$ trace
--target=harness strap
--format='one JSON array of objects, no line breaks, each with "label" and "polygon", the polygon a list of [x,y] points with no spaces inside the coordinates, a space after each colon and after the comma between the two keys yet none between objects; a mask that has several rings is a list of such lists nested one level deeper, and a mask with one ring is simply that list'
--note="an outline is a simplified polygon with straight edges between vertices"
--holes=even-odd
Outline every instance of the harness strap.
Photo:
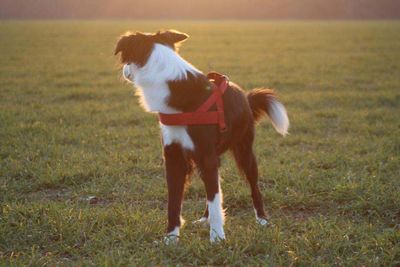
[{"label": "harness strap", "polygon": [[[213,93],[209,97],[195,112],[187,112],[172,114],[159,113],[159,119],[162,124],[172,126],[197,125],[214,124],[218,124],[221,132],[225,132],[226,128],[224,109],[224,105],[223,103],[222,96],[227,88],[228,88],[229,82],[228,78],[225,76],[215,72],[210,72],[207,76],[211,81]],[[208,111],[215,103],[216,105],[217,111]]]},{"label": "harness strap", "polygon": [[194,125],[215,124],[219,124],[218,116],[218,112],[216,111],[212,111],[208,112],[189,112],[173,114],[166,114],[160,113],[159,116],[160,122],[165,125],[172,126],[179,126]]}]

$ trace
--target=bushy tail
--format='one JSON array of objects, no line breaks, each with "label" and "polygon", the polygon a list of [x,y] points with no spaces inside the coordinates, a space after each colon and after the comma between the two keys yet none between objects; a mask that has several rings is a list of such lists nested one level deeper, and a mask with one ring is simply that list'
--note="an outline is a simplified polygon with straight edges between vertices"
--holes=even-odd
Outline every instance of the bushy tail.
[{"label": "bushy tail", "polygon": [[249,103],[255,120],[256,121],[260,120],[264,114],[267,114],[277,132],[284,136],[288,134],[289,122],[286,110],[283,104],[278,101],[276,95],[273,90],[269,89],[254,89],[248,92],[247,97]]}]

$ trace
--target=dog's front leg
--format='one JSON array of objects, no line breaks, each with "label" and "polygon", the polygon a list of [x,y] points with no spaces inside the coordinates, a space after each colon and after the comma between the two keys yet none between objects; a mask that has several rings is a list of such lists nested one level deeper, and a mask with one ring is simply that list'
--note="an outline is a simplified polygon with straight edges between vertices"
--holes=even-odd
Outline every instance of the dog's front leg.
[{"label": "dog's front leg", "polygon": [[165,166],[166,170],[166,176],[168,188],[168,220],[167,235],[164,240],[166,244],[174,243],[178,240],[179,236],[179,232],[180,228],[183,223],[180,216],[183,198],[185,182],[188,175],[190,171],[190,168],[184,157],[183,150],[181,146],[177,144],[173,143],[164,147]]},{"label": "dog's front leg", "polygon": [[220,179],[218,173],[218,158],[216,154],[208,154],[207,156],[200,160],[197,164],[199,168],[201,176],[206,188],[207,198],[208,215],[209,219],[210,227],[210,241],[214,242],[226,239],[223,226],[224,224],[224,211],[222,205],[223,200],[221,187],[220,186]]}]

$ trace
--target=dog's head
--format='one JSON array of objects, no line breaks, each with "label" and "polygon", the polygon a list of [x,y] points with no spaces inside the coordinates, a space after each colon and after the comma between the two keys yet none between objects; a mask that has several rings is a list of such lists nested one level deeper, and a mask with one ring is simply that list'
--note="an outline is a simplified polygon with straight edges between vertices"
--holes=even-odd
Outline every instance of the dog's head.
[{"label": "dog's head", "polygon": [[120,53],[121,54],[120,59],[124,66],[123,72],[124,78],[129,81],[133,80],[131,69],[132,65],[136,69],[140,68],[146,65],[147,60],[150,56],[155,44],[159,44],[167,46],[174,50],[177,50],[178,45],[189,37],[187,34],[174,30],[169,30],[165,31],[160,31],[154,34],[150,33],[144,33],[138,32],[134,33],[128,32],[121,36],[117,43],[114,54],[116,55]]}]

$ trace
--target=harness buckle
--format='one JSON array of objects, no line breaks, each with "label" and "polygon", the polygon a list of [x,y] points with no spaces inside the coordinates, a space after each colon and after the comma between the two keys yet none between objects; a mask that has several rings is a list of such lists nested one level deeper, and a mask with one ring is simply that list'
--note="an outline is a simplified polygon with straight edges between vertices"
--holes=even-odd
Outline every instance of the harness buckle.
[{"label": "harness buckle", "polygon": [[226,81],[228,84],[230,80],[228,76],[226,75],[222,75],[222,76]]}]

